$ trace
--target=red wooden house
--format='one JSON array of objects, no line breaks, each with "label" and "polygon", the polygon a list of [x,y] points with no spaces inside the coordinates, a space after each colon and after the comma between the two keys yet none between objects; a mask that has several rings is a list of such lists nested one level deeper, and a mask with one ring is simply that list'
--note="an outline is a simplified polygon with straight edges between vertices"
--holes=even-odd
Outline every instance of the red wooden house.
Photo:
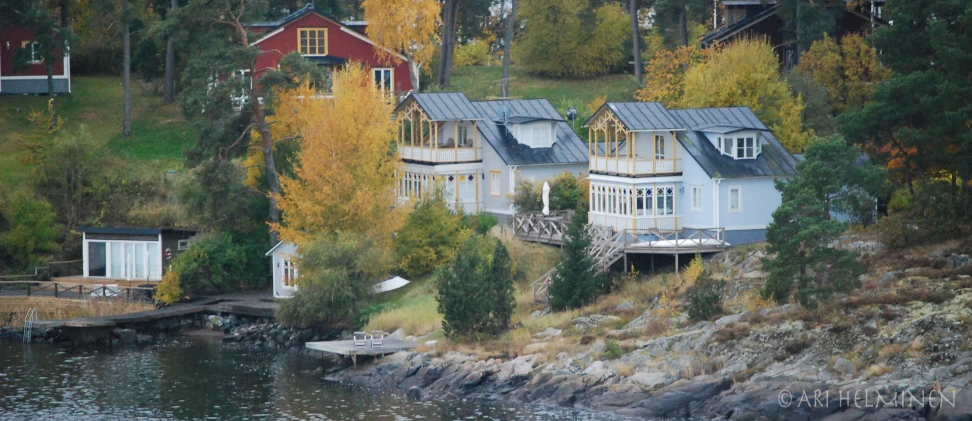
[{"label": "red wooden house", "polygon": [[[27,28],[15,26],[0,27],[0,94],[43,94],[48,92],[47,68],[33,32]],[[53,80],[55,93],[70,93],[70,55],[65,55],[53,64]],[[26,69],[15,71],[15,57],[20,49],[24,49],[30,58]]]},{"label": "red wooden house", "polygon": [[388,93],[404,93],[413,89],[405,57],[399,54],[392,54],[395,58],[391,63],[379,59],[379,47],[365,35],[365,22],[343,22],[318,10],[311,4],[307,4],[304,8],[278,21],[270,22],[258,22],[249,25],[250,30],[261,36],[251,44],[258,46],[264,52],[256,59],[257,79],[261,73],[269,69],[278,68],[280,60],[288,53],[297,51],[308,60],[331,70],[342,67],[349,62],[359,62],[371,68],[377,86]]}]

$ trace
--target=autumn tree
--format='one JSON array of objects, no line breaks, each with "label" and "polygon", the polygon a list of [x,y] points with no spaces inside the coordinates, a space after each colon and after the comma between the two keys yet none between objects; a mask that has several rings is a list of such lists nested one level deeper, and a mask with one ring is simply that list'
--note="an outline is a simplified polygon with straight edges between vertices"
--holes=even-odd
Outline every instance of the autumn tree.
[{"label": "autumn tree", "polygon": [[419,88],[419,75],[422,68],[430,63],[435,51],[435,45],[439,40],[437,19],[440,15],[441,5],[438,0],[365,0],[361,3],[365,20],[369,22],[368,31],[369,38],[382,47],[377,51],[383,61],[392,62],[400,59],[395,56],[399,53],[404,55],[408,65],[413,90],[417,92]]},{"label": "autumn tree", "polygon": [[968,210],[972,202],[972,133],[972,107],[968,106],[972,91],[969,77],[972,72],[972,32],[968,30],[972,8],[972,3],[952,0],[934,0],[925,2],[889,2],[885,9],[885,17],[895,24],[877,28],[868,39],[880,53],[880,62],[894,73],[889,79],[877,85],[870,100],[860,110],[848,112],[841,116],[839,127],[842,134],[884,161],[897,177],[907,185],[912,195],[916,192],[914,183],[932,179],[947,180],[952,186],[948,194],[961,199],[963,215],[972,215]]},{"label": "autumn tree", "polygon": [[827,87],[828,98],[835,113],[840,114],[849,109],[861,108],[877,84],[890,76],[890,71],[881,64],[875,49],[867,44],[861,35],[851,34],[843,37],[839,46],[833,38],[827,37],[812,44],[809,50],[801,59],[798,70],[810,75],[813,79]]},{"label": "autumn tree", "polygon": [[[804,131],[802,125],[803,105],[800,98],[792,95],[787,84],[778,71],[779,63],[771,47],[765,40],[753,39],[743,39],[711,52],[697,53],[690,49],[682,49],[672,53],[662,53],[655,59],[660,63],[649,65],[645,87],[636,95],[642,101],[659,101],[668,107],[692,108],[746,106],[752,109],[790,151],[796,152],[801,151],[808,141],[811,134]],[[689,70],[683,70],[687,64]]]},{"label": "autumn tree", "polygon": [[639,90],[635,95],[638,100],[650,102],[660,102],[665,106],[671,108],[677,107],[684,94],[685,76],[687,70],[693,64],[707,60],[713,53],[713,49],[700,50],[692,45],[685,47],[679,47],[674,50],[659,48],[653,52],[653,58],[649,61],[645,71],[645,87]]},{"label": "autumn tree", "polygon": [[429,273],[441,265],[449,263],[470,233],[463,222],[463,215],[448,208],[445,192],[440,186],[417,200],[413,210],[409,213],[401,229],[397,231],[394,242],[394,251],[401,267],[407,275],[418,276]]},{"label": "autumn tree", "polygon": [[379,90],[373,88],[369,71],[356,63],[350,63],[338,76],[340,82],[333,87],[333,99],[314,98],[315,91],[307,84],[276,95],[275,114],[271,119],[275,131],[279,130],[297,138],[300,147],[299,162],[294,169],[294,176],[281,176],[282,193],[276,196],[286,220],[285,224],[274,224],[284,238],[302,245],[312,233],[332,233],[339,230],[367,234],[386,246],[401,220],[399,210],[389,211],[396,202],[394,187],[398,161],[388,140],[394,138],[394,125],[391,119],[392,106]]},{"label": "autumn tree", "polygon": [[628,14],[616,3],[608,2],[596,7],[589,0],[521,0],[519,12],[526,23],[520,38],[516,53],[521,57],[521,61],[531,72],[545,76],[587,78],[603,74],[624,63],[625,54],[623,44],[630,32]]}]

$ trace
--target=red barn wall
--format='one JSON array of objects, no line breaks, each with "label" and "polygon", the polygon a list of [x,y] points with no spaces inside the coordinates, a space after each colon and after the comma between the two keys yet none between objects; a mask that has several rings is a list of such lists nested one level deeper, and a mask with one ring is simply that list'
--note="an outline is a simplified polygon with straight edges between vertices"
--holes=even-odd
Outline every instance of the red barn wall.
[{"label": "red barn wall", "polygon": [[[45,63],[29,64],[27,68],[19,72],[14,72],[14,62],[16,53],[19,49],[23,41],[31,41],[35,40],[33,32],[25,28],[19,27],[8,27],[4,28],[0,28],[0,75],[5,76],[47,76],[47,71]],[[57,59],[53,67],[53,73],[55,77],[64,75],[64,59]]]},{"label": "red barn wall", "polygon": [[408,91],[412,89],[407,63],[403,60],[396,60],[391,63],[380,61],[377,55],[378,47],[342,30],[342,25],[315,13],[310,13],[284,26],[282,31],[273,35],[257,44],[264,53],[257,58],[256,65],[259,78],[259,69],[276,68],[284,55],[293,51],[298,51],[298,28],[327,28],[328,55],[342,58],[363,63],[370,67],[393,67],[393,77],[396,91]]}]

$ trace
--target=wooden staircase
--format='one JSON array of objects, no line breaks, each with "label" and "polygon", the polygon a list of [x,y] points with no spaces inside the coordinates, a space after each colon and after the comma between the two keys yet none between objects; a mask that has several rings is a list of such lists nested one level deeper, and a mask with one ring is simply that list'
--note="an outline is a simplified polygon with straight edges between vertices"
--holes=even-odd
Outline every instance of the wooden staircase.
[{"label": "wooden staircase", "polygon": [[[589,225],[588,230],[591,237],[591,245],[585,250],[587,255],[593,258],[598,272],[606,272],[616,262],[624,257],[625,251],[624,232],[614,233],[609,228]],[[545,302],[549,293],[549,289],[556,271],[556,266],[531,283],[535,302]],[[566,232],[565,228],[562,232]]]}]

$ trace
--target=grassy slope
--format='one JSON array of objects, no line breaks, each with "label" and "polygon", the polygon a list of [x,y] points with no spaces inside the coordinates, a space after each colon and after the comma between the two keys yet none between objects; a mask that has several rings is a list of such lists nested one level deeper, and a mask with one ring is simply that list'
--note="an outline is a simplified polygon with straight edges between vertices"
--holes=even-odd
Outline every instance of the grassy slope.
[{"label": "grassy slope", "polygon": [[[634,93],[639,88],[631,75],[609,75],[597,78],[581,80],[539,78],[531,75],[522,68],[515,67],[511,68],[511,97],[526,99],[547,98],[563,116],[568,106],[573,106],[577,108],[580,119],[578,127],[588,118],[587,104],[605,94],[608,101],[632,101]],[[452,90],[464,92],[471,100],[482,100],[499,97],[501,93],[502,68],[498,66],[470,66],[454,68]]]},{"label": "grassy slope", "polygon": [[[95,140],[105,142],[114,156],[118,158],[126,165],[149,165],[158,170],[182,168],[182,150],[194,141],[195,136],[186,123],[177,104],[164,105],[159,96],[145,90],[137,83],[133,85],[133,137],[125,140],[121,135],[122,109],[122,89],[120,77],[74,77],[72,81],[73,94],[56,97],[56,104],[59,115],[65,119],[64,134],[75,133],[83,124]],[[29,179],[29,170],[21,163],[23,135],[36,130],[36,126],[27,119],[32,110],[46,111],[48,97],[43,96],[0,96],[0,177],[0,185],[14,185]]]}]

